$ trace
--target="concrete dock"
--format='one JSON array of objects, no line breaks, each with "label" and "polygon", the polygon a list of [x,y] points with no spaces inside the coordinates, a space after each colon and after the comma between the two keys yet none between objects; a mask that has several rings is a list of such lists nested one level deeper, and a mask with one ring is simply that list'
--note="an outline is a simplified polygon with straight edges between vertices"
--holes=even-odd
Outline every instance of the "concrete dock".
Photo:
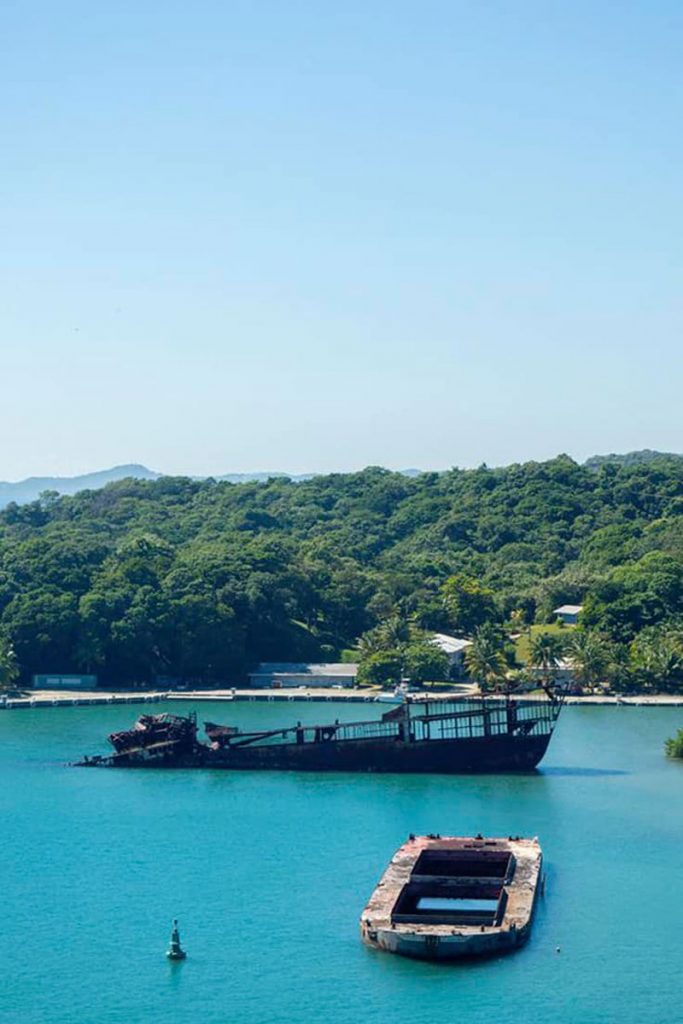
[{"label": "concrete dock", "polygon": [[[373,689],[302,688],[292,689],[228,689],[181,691],[74,691],[44,690],[26,691],[19,697],[0,696],[0,710],[12,710],[54,707],[153,703],[168,701],[182,703],[243,701],[254,702],[300,702],[387,703],[392,693]],[[638,695],[628,696],[587,695],[566,697],[565,704],[574,706],[673,707],[683,706],[683,695]],[[414,699],[427,700],[480,700],[475,686],[463,684],[448,691],[425,691],[411,695]],[[516,700],[524,701],[525,695],[515,695]]]}]

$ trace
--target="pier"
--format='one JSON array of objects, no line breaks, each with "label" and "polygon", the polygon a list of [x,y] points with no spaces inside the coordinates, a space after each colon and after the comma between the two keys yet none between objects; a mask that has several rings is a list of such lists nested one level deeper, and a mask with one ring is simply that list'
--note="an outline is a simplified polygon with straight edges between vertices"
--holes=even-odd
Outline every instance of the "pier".
[{"label": "pier", "polygon": [[[156,703],[164,701],[183,703],[213,702],[286,702],[357,703],[388,702],[391,692],[372,689],[301,688],[289,689],[231,689],[176,691],[151,690],[147,691],[31,691],[17,697],[0,696],[0,711],[55,707]],[[623,696],[603,695],[568,696],[564,702],[566,706],[663,707],[683,707],[683,695],[650,695]],[[482,700],[473,685],[460,685],[450,690],[423,691],[409,695],[420,700],[442,700],[455,696],[460,700]],[[514,694],[516,700],[534,699],[532,695]],[[492,695],[483,698],[495,700],[497,695]]]}]

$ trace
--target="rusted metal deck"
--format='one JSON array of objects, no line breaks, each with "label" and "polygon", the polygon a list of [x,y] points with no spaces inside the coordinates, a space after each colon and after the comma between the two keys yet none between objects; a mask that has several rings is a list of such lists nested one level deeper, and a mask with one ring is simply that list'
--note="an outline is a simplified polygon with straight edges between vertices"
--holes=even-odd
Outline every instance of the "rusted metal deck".
[{"label": "rusted metal deck", "polygon": [[495,954],[518,947],[526,941],[530,930],[538,891],[541,883],[542,853],[537,839],[427,836],[413,836],[397,850],[363,912],[360,920],[361,936],[367,944],[376,948],[420,959],[443,960]]}]

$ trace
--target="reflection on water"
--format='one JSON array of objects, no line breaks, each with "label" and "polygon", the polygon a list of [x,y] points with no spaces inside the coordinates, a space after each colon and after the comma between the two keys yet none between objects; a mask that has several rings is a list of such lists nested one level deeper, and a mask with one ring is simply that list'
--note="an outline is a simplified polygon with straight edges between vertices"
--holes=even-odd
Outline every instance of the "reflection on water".
[{"label": "reflection on water", "polygon": [[[107,733],[130,725],[138,709],[107,706],[0,713],[0,810],[2,825],[3,995],[0,1024],[167,1024],[223,1024],[229,1017],[243,1024],[353,1024],[368,1018],[410,1024],[417,1021],[513,1024],[639,1024],[674,1019],[679,1001],[680,921],[683,917],[683,888],[671,884],[683,844],[683,777],[663,756],[663,742],[681,723],[678,709],[565,708],[540,770],[523,775],[411,776],[276,773],[87,771],[64,766],[83,753],[105,750]],[[359,942],[358,917],[393,852],[409,833],[476,834],[540,836],[549,883],[528,946],[511,956],[452,970],[369,951]],[[294,721],[360,720],[377,715],[372,706],[250,705],[199,706],[199,717],[262,728]],[[189,960],[170,966],[165,956],[169,921],[178,916]],[[633,939],[633,891],[638,891],[637,942]]]}]

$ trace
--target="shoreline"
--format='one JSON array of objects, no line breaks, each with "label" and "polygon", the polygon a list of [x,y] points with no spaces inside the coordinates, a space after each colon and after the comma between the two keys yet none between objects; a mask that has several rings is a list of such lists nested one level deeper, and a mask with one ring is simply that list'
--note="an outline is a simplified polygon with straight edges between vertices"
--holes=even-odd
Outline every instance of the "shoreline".
[{"label": "shoreline", "polygon": [[[275,702],[366,703],[393,704],[391,691],[366,690],[342,690],[326,688],[284,689],[272,690],[236,689],[184,691],[164,691],[152,690],[140,692],[120,691],[35,691],[28,696],[0,698],[0,711],[38,708],[130,704],[144,704],[174,701],[179,703],[196,702]],[[565,697],[565,705],[572,706],[683,707],[683,695],[649,694],[628,696],[590,695]],[[454,690],[436,693],[422,692],[411,695],[421,700],[436,701],[442,699],[476,700],[480,699],[474,687],[464,685]],[[524,695],[517,695],[516,700],[533,699]]]}]

